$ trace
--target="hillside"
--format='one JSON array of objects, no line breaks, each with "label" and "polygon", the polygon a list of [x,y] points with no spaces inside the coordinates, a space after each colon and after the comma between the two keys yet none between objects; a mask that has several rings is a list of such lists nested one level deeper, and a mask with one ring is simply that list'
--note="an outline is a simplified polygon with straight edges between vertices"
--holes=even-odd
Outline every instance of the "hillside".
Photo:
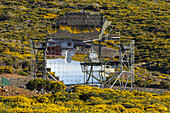
[{"label": "hillside", "polygon": [[[57,18],[66,11],[81,11],[82,8],[89,12],[89,11],[96,12],[101,12],[110,20],[112,20],[115,26],[116,24],[115,31],[120,32],[123,37],[121,38],[131,39],[135,39],[136,43],[135,56],[135,64],[141,64],[141,68],[145,68],[151,71],[158,71],[158,73],[164,73],[159,75],[162,76],[169,73],[170,65],[169,56],[170,51],[169,26],[170,22],[169,17],[170,3],[166,0],[157,0],[149,1],[145,0],[129,1],[123,0],[119,1],[113,0],[96,0],[98,1],[90,0],[76,0],[72,1],[68,0],[64,0],[60,1],[56,0],[8,0],[1,0],[0,5],[0,69],[0,73],[17,73],[21,75],[28,76],[31,70],[31,64],[30,59],[32,58],[30,53],[31,48],[30,39],[35,38],[44,39],[47,33],[51,33],[55,31],[52,30],[52,25],[56,18]],[[166,75],[167,79],[169,75]]]},{"label": "hillside", "polygon": [[170,93],[166,92],[162,94],[151,93],[134,91],[125,91],[109,89],[106,88],[102,89],[94,87],[83,85],[74,85],[76,86],[72,87],[73,92],[59,91],[56,92],[43,95],[34,96],[30,97],[27,97],[23,95],[19,96],[0,96],[0,112],[14,112],[35,113],[35,112],[42,113],[50,113],[48,112],[55,113],[108,113],[169,113],[170,111],[170,104],[169,106],[170,98]]}]

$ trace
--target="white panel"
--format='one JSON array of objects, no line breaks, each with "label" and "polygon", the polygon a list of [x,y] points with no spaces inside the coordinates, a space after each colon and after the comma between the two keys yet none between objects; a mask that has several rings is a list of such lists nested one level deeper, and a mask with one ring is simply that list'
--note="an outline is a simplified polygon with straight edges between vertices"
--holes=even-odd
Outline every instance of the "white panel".
[{"label": "white panel", "polygon": [[[80,62],[76,61],[72,61],[72,62],[68,64],[69,63],[65,63],[64,59],[60,59],[60,58],[58,59],[51,59],[47,60],[47,68],[51,68],[51,71],[54,72],[55,72],[55,76],[59,76],[59,80],[62,81],[63,81],[63,83],[67,85],[68,84],[77,84],[84,83],[84,73],[82,73],[81,66],[80,67]],[[93,83],[94,82],[98,82],[97,80],[93,79]],[[98,79],[98,74],[96,74],[95,75]],[[89,82],[91,82],[92,80],[91,78]],[[97,69],[98,67],[96,68],[95,66],[94,69]]]}]

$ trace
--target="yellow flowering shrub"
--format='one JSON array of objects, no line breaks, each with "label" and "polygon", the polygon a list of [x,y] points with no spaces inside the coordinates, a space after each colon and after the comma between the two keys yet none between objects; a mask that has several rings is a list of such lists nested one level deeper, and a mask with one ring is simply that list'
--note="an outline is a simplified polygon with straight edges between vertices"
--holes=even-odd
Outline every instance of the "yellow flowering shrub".
[{"label": "yellow flowering shrub", "polygon": [[127,110],[126,108],[126,113],[144,113],[144,111],[143,111],[138,108],[128,108]]},{"label": "yellow flowering shrub", "polygon": [[0,66],[0,74],[4,73],[8,73],[12,74],[13,72],[13,67],[9,66]]},{"label": "yellow flowering shrub", "polygon": [[5,97],[1,97],[3,98],[2,101],[8,103],[16,103],[18,104],[23,103],[21,104],[26,103],[28,105],[30,105],[33,100],[29,98],[25,97],[27,96],[21,95],[23,96],[17,96],[9,97],[11,96]]},{"label": "yellow flowering shrub", "polygon": [[53,91],[60,90],[65,90],[66,86],[64,85],[65,84],[59,81],[52,81],[52,86],[51,87]]},{"label": "yellow flowering shrub", "polygon": [[91,96],[90,99],[86,100],[86,104],[93,105],[99,104],[103,104],[104,102],[104,100],[98,97]]},{"label": "yellow flowering shrub", "polygon": [[135,90],[133,91],[125,91],[109,89],[102,89],[94,87],[83,85],[76,85],[72,88],[74,92],[58,91],[58,92],[41,95],[36,96],[32,97],[27,97],[23,95],[22,96],[6,97],[0,96],[0,112],[12,112],[17,113],[21,112],[28,113],[32,113],[36,112],[41,113],[69,113],[73,112],[80,113],[146,113],[169,113],[170,111],[170,92],[166,92],[163,94],[159,95],[159,94],[143,92],[139,92]]}]

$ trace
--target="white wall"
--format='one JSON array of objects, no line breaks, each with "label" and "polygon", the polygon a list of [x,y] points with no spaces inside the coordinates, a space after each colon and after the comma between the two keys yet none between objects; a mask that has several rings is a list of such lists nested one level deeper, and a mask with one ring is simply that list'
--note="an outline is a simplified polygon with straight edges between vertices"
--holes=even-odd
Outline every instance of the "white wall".
[{"label": "white wall", "polygon": [[[51,68],[51,72],[55,72],[55,76],[59,76],[59,80],[62,81],[63,81],[63,83],[67,85],[70,84],[83,84],[84,82],[84,73],[82,73],[81,66],[80,67],[80,62],[76,61],[72,61],[71,63],[65,63],[64,59],[60,59],[61,58],[57,59],[48,59],[47,62],[47,68]],[[93,79],[93,83],[94,82],[98,82],[97,80]],[[95,75],[98,79],[99,78],[97,74]],[[89,81],[90,83],[92,80],[91,78]]]},{"label": "white wall", "polygon": [[[73,48],[73,42],[69,41],[65,41],[61,42],[61,48]],[[71,43],[71,46],[68,46],[68,43]]]}]

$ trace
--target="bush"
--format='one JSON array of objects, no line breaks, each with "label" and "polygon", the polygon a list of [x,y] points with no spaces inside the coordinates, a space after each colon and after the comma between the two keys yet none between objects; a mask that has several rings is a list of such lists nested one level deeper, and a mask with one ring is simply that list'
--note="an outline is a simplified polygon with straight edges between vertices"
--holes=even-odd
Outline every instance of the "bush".
[{"label": "bush", "polygon": [[100,96],[99,93],[95,92],[96,91],[92,91],[87,93],[83,93],[80,95],[80,99],[84,101],[86,101],[86,100],[91,98],[92,96],[95,97],[99,97]]},{"label": "bush", "polygon": [[162,80],[161,83],[161,88],[165,88],[170,89],[170,81],[168,81]]},{"label": "bush", "polygon": [[13,72],[13,68],[10,66],[6,66],[5,69],[5,73],[7,73],[12,74]]},{"label": "bush", "polygon": [[34,89],[40,91],[43,87],[45,90],[50,89],[51,84],[52,83],[47,80],[39,78],[35,78],[37,79],[33,79],[29,81],[26,85],[27,89],[34,90]]},{"label": "bush", "polygon": [[2,67],[4,66],[0,67],[0,74],[5,73],[7,73],[12,74],[13,72],[13,68],[10,66]]},{"label": "bush", "polygon": [[108,100],[113,98],[113,94],[112,96],[111,93],[107,92],[100,92],[100,97],[105,100]]},{"label": "bush", "polygon": [[65,90],[66,87],[62,82],[58,81],[52,81],[44,79],[38,78],[34,79],[33,79],[29,81],[26,85],[27,89],[33,90],[37,90],[40,91],[43,87],[44,89],[45,90],[51,91],[55,92],[61,90]]},{"label": "bush", "polygon": [[102,98],[98,97],[91,96],[89,100],[88,98],[86,101],[86,104],[90,105],[94,105],[103,104],[104,102],[104,100]]},{"label": "bush", "polygon": [[36,89],[37,87],[37,83],[35,82],[35,78],[34,80],[30,80],[26,85],[26,88],[32,90]]},{"label": "bush", "polygon": [[151,75],[156,76],[162,76],[160,72],[155,71],[151,73],[153,74]]},{"label": "bush", "polygon": [[127,102],[122,104],[124,106],[126,107],[124,108],[134,108],[134,104]]},{"label": "bush", "polygon": [[12,59],[8,58],[6,59],[5,60],[5,64],[8,66],[12,66],[13,62]]},{"label": "bush", "polygon": [[25,76],[29,76],[29,74],[23,71],[19,71],[18,74],[21,75]]},{"label": "bush", "polygon": [[[69,93],[65,91],[61,91],[59,92],[51,93],[50,96],[50,100],[52,100],[53,102],[64,101],[62,102],[72,101],[76,99],[77,101],[79,98],[79,97],[77,93]],[[49,94],[48,97],[49,99]]]},{"label": "bush", "polygon": [[146,85],[146,80],[142,79],[139,79],[135,84],[140,87],[145,87]]},{"label": "bush", "polygon": [[64,85],[65,84],[59,81],[52,81],[51,90],[52,91],[54,92],[60,90],[65,90],[66,86]]}]

